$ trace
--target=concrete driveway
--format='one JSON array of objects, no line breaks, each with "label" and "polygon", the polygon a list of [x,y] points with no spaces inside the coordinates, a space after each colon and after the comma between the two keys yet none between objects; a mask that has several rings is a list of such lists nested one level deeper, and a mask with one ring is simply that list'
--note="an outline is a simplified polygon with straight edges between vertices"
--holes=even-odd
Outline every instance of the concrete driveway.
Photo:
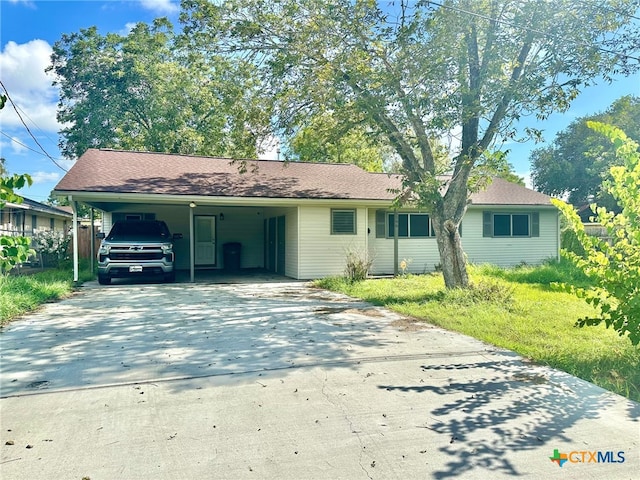
[{"label": "concrete driveway", "polygon": [[144,285],[85,286],[76,295],[11,324],[0,333],[0,479],[192,479],[235,478],[311,479],[506,478],[635,479],[640,468],[640,406],[561,372],[529,364],[520,357],[461,335],[426,326],[343,296],[309,288],[305,283],[287,283]]}]

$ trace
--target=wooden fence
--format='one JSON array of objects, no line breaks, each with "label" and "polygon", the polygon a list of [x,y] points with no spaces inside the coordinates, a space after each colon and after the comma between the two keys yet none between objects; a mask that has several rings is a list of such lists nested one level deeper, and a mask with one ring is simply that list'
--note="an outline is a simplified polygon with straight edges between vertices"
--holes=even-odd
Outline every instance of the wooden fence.
[{"label": "wooden fence", "polygon": [[[101,240],[95,237],[99,230],[97,226],[92,227],[86,226],[82,226],[78,228],[78,250],[79,258],[86,259],[91,259],[91,242],[94,242],[94,256],[96,256]],[[73,253],[73,241],[71,241],[69,247],[69,256],[72,257]]]}]

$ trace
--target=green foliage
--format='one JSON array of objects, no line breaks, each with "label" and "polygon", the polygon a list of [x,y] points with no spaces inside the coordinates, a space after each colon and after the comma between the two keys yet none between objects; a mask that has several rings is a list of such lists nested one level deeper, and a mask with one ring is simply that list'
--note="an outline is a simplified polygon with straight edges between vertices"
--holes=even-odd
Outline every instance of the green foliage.
[{"label": "green foliage", "polygon": [[90,148],[113,148],[174,153],[253,158],[256,154],[256,144],[264,135],[264,127],[269,121],[269,109],[254,99],[255,83],[251,67],[237,56],[224,58],[216,54],[205,58],[197,49],[189,49],[167,19],[156,19],[152,24],[138,23],[127,35],[109,34],[102,36],[94,26],[63,37],[54,44],[50,71],[54,72],[61,96],[57,118],[65,126],[61,131],[61,152],[67,157],[76,158]]},{"label": "green foliage", "polygon": [[[596,2],[556,0],[551,9],[548,2],[527,1],[451,0],[442,8],[430,2],[331,2],[316,0],[233,0],[222,2],[203,0],[184,0],[182,4],[186,35],[199,50],[208,50],[212,56],[222,51],[253,60],[262,95],[273,103],[274,123],[279,132],[289,136],[305,126],[321,112],[340,112],[340,119],[358,119],[365,130],[383,139],[401,160],[405,191],[397,192],[402,199],[417,199],[431,211],[447,287],[467,286],[466,264],[457,230],[467,207],[469,182],[473,170],[496,141],[515,136],[514,124],[522,115],[533,114],[542,119],[557,111],[565,111],[583,87],[597,77],[606,77],[635,68],[626,52],[636,47],[638,35],[631,18],[636,9],[636,0],[615,1],[615,8],[604,8]],[[454,173],[443,196],[436,143],[453,131],[460,132],[460,141],[449,144],[450,172]]]},{"label": "green foliage", "polygon": [[22,203],[22,197],[14,192],[14,190],[23,188],[32,185],[32,180],[29,174],[15,174],[11,176],[4,176],[0,177],[0,208],[5,206],[6,202],[10,202],[19,204]]},{"label": "green foliage", "polygon": [[602,189],[602,181],[608,174],[610,166],[621,165],[622,161],[616,156],[614,146],[603,136],[589,128],[587,122],[592,121],[614,125],[624,131],[628,136],[636,141],[640,141],[640,97],[625,96],[617,100],[604,112],[579,118],[574,121],[564,130],[558,133],[550,146],[533,150],[531,157],[533,182],[539,190],[550,195],[559,196],[568,195],[568,202],[576,206],[586,205],[595,201],[601,206],[618,210],[616,203],[608,193]]},{"label": "green foliage", "polygon": [[592,281],[594,286],[590,288],[579,288],[565,283],[562,287],[582,298],[597,310],[598,316],[586,316],[579,319],[578,326],[605,324],[607,328],[613,328],[621,335],[627,335],[634,346],[640,344],[640,156],[637,143],[627,138],[622,131],[614,127],[589,121],[589,127],[609,137],[616,148],[616,152],[623,162],[623,166],[614,166],[610,168],[611,179],[604,182],[603,188],[615,198],[622,210],[618,215],[602,207],[592,206],[598,223],[606,228],[610,241],[586,234],[584,227],[574,209],[569,205],[558,200],[554,201],[576,233],[577,237],[585,251],[585,255],[568,254]]},{"label": "green foliage", "polygon": [[0,274],[6,274],[16,265],[27,261],[30,256],[35,254],[35,251],[31,247],[31,239],[26,237],[14,236],[0,236]]},{"label": "green foliage", "polygon": [[308,125],[298,131],[290,141],[291,153],[301,161],[310,162],[347,163],[358,165],[366,171],[377,172],[383,171],[384,157],[383,145],[376,138],[359,125],[349,122],[338,123],[335,115],[324,113],[313,118]]},{"label": "green foliage", "polygon": [[[63,298],[71,294],[74,288],[72,267],[61,269],[53,269],[29,275],[14,275],[0,276],[0,326],[19,316],[36,309],[42,304]],[[84,262],[81,266],[80,281],[88,281],[94,277]]]},{"label": "green foliage", "polygon": [[67,251],[71,240],[71,236],[64,233],[64,232],[52,230],[42,230],[36,232],[33,237],[33,246],[38,253],[53,260],[54,265],[58,265],[60,261],[65,259],[67,256]]}]

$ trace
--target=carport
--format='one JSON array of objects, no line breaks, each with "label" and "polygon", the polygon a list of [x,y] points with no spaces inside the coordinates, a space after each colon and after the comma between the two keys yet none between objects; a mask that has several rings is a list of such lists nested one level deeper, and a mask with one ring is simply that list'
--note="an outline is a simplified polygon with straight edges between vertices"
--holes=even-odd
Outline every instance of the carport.
[{"label": "carport", "polygon": [[[290,258],[287,263],[287,236],[290,242],[295,242],[294,230],[286,230],[287,220],[294,225],[298,214],[298,206],[266,199],[233,199],[198,196],[175,197],[159,195],[147,196],[115,194],[98,194],[76,193],[69,196],[74,213],[73,229],[74,247],[74,281],[78,278],[77,242],[79,223],[77,215],[79,202],[102,212],[101,231],[107,233],[115,221],[131,219],[162,220],[167,223],[172,233],[183,233],[183,239],[175,241],[176,265],[178,272],[188,272],[190,281],[195,281],[197,272],[224,270],[238,274],[239,270],[244,272],[263,271],[279,275],[296,277],[293,268],[286,269],[290,261],[295,267],[295,259]],[[232,255],[238,255],[237,264],[232,261],[236,259]]]}]

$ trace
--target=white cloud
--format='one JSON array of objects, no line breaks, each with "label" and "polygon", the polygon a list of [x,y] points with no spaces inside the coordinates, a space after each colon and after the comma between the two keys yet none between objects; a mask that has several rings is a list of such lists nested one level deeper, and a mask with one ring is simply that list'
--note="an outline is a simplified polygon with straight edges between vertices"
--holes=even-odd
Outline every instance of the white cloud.
[{"label": "white cloud", "polygon": [[24,146],[24,142],[19,138],[14,136],[12,137],[11,138],[11,147],[12,149],[15,154],[20,154],[26,152],[28,149]]},{"label": "white cloud", "polygon": [[127,22],[124,28],[119,31],[118,34],[122,36],[126,36],[130,34],[133,29],[137,24],[136,22]]},{"label": "white cloud", "polygon": [[179,11],[179,7],[177,3],[175,3],[170,0],[141,0],[141,4],[144,8],[152,11],[159,14],[174,14]]},{"label": "white cloud", "polygon": [[56,182],[60,179],[62,175],[57,172],[50,172],[38,171],[31,174],[32,179],[34,184],[39,184],[43,183]]},{"label": "white cloud", "polygon": [[[56,113],[58,97],[58,90],[52,86],[53,75],[44,71],[49,66],[52,49],[48,43],[42,40],[33,40],[24,44],[20,44],[10,41],[6,44],[4,50],[0,52],[0,70],[2,74],[2,81],[8,92],[23,118],[30,128],[39,128],[48,132],[57,132],[60,126],[56,120]],[[11,106],[7,105],[0,113],[0,125],[4,128],[21,127],[20,119]]]}]

